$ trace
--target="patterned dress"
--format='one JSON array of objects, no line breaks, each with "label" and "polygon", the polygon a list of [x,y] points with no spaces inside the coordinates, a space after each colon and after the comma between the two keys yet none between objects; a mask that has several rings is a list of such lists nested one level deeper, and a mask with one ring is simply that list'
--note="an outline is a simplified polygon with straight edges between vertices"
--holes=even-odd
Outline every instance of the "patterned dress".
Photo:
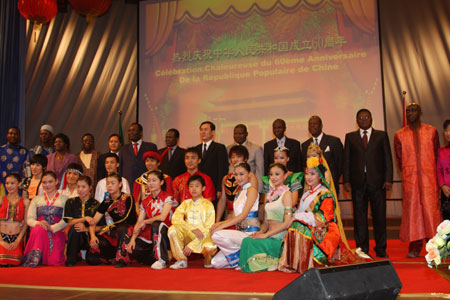
[{"label": "patterned dress", "polygon": [[[1,200],[0,211],[0,221],[9,222],[15,222],[23,224],[24,220],[25,212],[25,207],[24,202],[22,198],[19,199],[18,203],[14,204],[10,204],[6,196]],[[0,245],[0,265],[20,265],[23,255],[23,241],[13,250],[9,250]],[[13,243],[18,238],[19,234],[12,235],[1,233],[1,237],[3,241],[9,244]]]}]

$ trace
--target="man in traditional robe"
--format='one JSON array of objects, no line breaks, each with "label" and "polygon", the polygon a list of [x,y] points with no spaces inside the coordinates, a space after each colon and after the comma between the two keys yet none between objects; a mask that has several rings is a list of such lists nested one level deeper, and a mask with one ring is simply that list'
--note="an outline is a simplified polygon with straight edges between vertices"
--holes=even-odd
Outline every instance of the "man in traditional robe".
[{"label": "man in traditional robe", "polygon": [[422,113],[421,108],[417,103],[412,103],[407,106],[406,115],[408,121],[408,125],[398,131],[394,137],[394,144],[396,156],[402,175],[402,195],[403,199],[402,214],[402,219],[400,231],[400,240],[410,242],[409,249],[408,258],[415,258],[419,255],[423,245],[423,240],[434,236],[437,227],[441,221],[441,217],[438,199],[439,199],[436,168],[436,156],[439,145],[439,139],[437,131],[433,126],[421,123],[421,117]]},{"label": "man in traditional robe", "polygon": [[18,127],[9,127],[7,134],[7,144],[0,146],[0,182],[4,184],[6,176],[11,173],[16,172],[22,177],[24,165],[28,155],[28,150],[21,146],[20,145],[20,131]]}]

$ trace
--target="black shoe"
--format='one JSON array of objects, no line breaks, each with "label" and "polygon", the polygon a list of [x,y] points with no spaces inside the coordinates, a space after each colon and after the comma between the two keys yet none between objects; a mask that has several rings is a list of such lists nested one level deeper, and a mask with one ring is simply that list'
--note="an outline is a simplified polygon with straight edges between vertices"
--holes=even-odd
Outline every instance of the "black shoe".
[{"label": "black shoe", "polygon": [[118,268],[122,268],[127,266],[127,264],[122,260],[118,260],[120,261],[116,262],[115,267]]},{"label": "black shoe", "polygon": [[65,264],[66,267],[71,267],[75,266],[75,263],[67,262]]},{"label": "black shoe", "polygon": [[376,252],[376,257],[383,258],[387,258],[385,259],[389,258],[389,257],[386,252]]}]

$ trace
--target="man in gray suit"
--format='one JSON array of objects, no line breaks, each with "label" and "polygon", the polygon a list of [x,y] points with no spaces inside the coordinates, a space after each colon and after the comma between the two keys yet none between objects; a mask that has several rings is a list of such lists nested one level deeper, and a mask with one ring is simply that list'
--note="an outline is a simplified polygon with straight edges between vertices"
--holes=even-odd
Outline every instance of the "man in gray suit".
[{"label": "man in gray suit", "polygon": [[[239,124],[234,127],[234,132],[233,136],[235,143],[231,144],[227,146],[227,153],[229,153],[230,148],[235,145],[242,145],[246,147],[249,153],[249,158],[247,162],[250,166],[252,171],[258,179],[258,191],[261,192],[262,190],[262,183],[261,176],[263,176],[264,168],[264,158],[263,151],[262,147],[251,142],[247,140],[248,134],[247,127],[243,124]],[[230,165],[229,172],[233,172],[233,166]]]}]

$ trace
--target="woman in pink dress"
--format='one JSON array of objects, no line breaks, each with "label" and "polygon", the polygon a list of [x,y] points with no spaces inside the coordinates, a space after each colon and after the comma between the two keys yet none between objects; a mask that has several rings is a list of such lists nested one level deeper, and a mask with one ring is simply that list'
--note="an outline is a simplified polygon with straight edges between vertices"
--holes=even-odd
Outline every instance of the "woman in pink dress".
[{"label": "woman in pink dress", "polygon": [[35,267],[40,264],[47,265],[64,265],[65,261],[64,253],[65,243],[65,236],[63,230],[67,224],[63,219],[64,208],[67,198],[59,194],[57,190],[57,176],[51,171],[46,171],[42,177],[42,184],[44,191],[43,195],[38,195],[34,197],[29,206],[27,217],[27,224],[31,227],[30,236],[24,253],[23,266],[31,267]]}]

